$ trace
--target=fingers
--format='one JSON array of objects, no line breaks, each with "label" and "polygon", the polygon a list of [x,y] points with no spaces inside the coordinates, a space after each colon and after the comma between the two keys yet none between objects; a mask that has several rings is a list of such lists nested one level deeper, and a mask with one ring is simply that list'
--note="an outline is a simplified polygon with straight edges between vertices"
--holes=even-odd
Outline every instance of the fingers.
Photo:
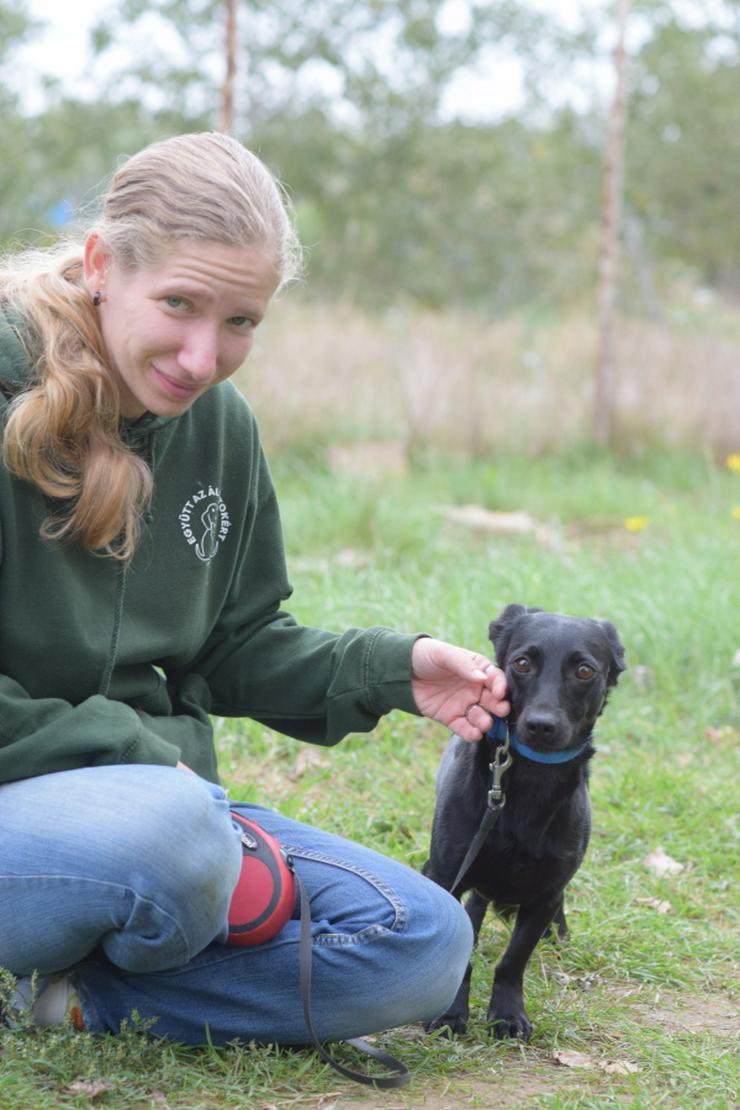
[{"label": "fingers", "polygon": [[491,713],[486,710],[478,701],[468,706],[463,715],[465,719],[471,727],[482,734],[488,731],[492,726],[493,722]]},{"label": "fingers", "polygon": [[505,718],[510,714],[510,704],[507,698],[507,685],[504,673],[492,663],[484,660],[484,665],[480,670],[482,689],[476,701],[470,703],[463,713],[463,722],[457,731],[461,738],[471,741],[477,741],[493,727],[494,717]]},{"label": "fingers", "polygon": [[507,692],[507,687],[506,678],[504,672],[494,664],[489,662],[484,670],[485,680],[485,685],[497,701],[505,699]]}]

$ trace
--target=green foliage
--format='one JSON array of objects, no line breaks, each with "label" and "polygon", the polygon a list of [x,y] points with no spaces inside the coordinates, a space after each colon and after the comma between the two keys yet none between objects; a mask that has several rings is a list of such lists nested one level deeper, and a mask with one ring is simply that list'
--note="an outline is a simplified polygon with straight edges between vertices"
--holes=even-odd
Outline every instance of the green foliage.
[{"label": "green foliage", "polygon": [[[689,265],[710,285],[740,291],[740,240],[734,200],[740,190],[740,138],[736,124],[738,84],[740,80],[740,26],[728,19],[688,26],[661,6],[652,36],[639,53],[633,68],[631,110],[627,141],[629,163],[628,202],[646,229],[657,255]],[[730,5],[725,5],[725,15],[730,15]]]},{"label": "green foliage", "polygon": [[[610,5],[592,5],[573,31],[542,14],[525,0],[489,5],[463,2],[457,22],[444,17],[449,7],[429,0],[324,0],[307,8],[303,0],[244,0],[238,5],[237,134],[259,150],[289,186],[311,258],[310,287],[318,297],[340,294],[376,308],[403,300],[426,306],[461,305],[495,317],[519,307],[590,301],[595,282],[609,51],[615,29]],[[739,285],[736,199],[740,182],[740,149],[735,121],[739,50],[735,4],[722,0],[707,10],[695,4],[678,12],[660,0],[640,0],[630,26],[630,81],[622,290],[623,304],[657,315],[679,278],[736,294]],[[166,133],[215,126],[223,67],[223,4],[214,0],[120,0],[104,9],[92,35],[97,95],[93,106],[57,95],[55,104],[31,119],[24,117],[11,93],[0,91],[7,159],[0,170],[0,239],[12,238],[21,228],[52,231],[54,205],[84,203],[121,156]],[[447,93],[470,71],[490,77],[490,100],[452,118],[445,107]],[[13,48],[28,30],[22,4],[0,5],[0,62],[10,74]],[[524,77],[524,102],[515,108],[497,99],[500,61],[514,55]],[[129,62],[116,60],[128,44]],[[162,36],[178,50],[162,50]]]}]

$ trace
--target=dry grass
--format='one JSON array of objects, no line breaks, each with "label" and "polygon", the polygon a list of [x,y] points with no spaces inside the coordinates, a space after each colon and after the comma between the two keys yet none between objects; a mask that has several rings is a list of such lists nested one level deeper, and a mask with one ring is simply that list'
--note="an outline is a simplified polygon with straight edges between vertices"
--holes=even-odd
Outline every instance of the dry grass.
[{"label": "dry grass", "polygon": [[[429,447],[474,458],[496,448],[524,450],[532,454],[575,446],[589,440],[596,338],[593,318],[579,310],[553,320],[532,322],[523,316],[488,322],[458,313],[395,311],[372,317],[345,303],[310,305],[295,291],[273,307],[248,365],[236,379],[256,408],[270,451],[363,441],[394,441],[404,453]],[[718,455],[738,449],[740,401],[740,320],[726,315],[713,327],[675,327],[627,317],[619,325],[617,358],[619,383],[616,418],[618,441],[625,449],[658,443],[707,449]]]}]

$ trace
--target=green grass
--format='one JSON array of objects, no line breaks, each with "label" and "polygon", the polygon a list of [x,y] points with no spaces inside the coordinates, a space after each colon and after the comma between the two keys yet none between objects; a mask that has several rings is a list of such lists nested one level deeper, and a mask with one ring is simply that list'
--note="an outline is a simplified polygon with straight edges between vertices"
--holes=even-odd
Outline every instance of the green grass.
[{"label": "green grass", "polygon": [[[737,918],[734,817],[736,797],[740,628],[739,521],[731,513],[740,503],[740,476],[704,457],[655,454],[619,461],[586,452],[565,458],[509,458],[473,465],[434,461],[405,475],[351,480],[334,475],[320,461],[279,460],[276,470],[295,589],[292,610],[301,620],[331,628],[374,623],[424,630],[477,649],[486,647],[488,622],[510,601],[612,619],[623,635],[629,665],[600,725],[593,771],[594,834],[587,859],[568,890],[571,936],[562,948],[543,942],[535,952],[526,977],[527,1003],[535,1029],[530,1045],[491,1043],[482,1025],[493,966],[505,942],[506,927],[488,919],[476,960],[470,1033],[454,1044],[407,1029],[387,1034],[382,1043],[405,1060],[413,1074],[411,1086],[397,1095],[369,1095],[328,1071],[314,1054],[236,1048],[195,1050],[164,1044],[132,1031],[97,1041],[84,1034],[1,1032],[0,1101],[5,1109],[108,1106],[121,1110],[145,1108],[384,1106],[392,1107],[523,1106],[550,1108],[735,1107],[737,1098],[731,1039],[737,974],[732,957]],[[351,737],[334,750],[310,749],[242,720],[218,725],[223,775],[234,797],[275,804],[291,814],[355,838],[419,867],[426,858],[436,766],[447,736],[442,726],[394,713],[369,737]],[[549,528],[548,541],[476,531],[449,522],[444,507],[467,503],[499,511],[525,509]],[[658,879],[641,861],[658,845],[685,866],[679,875]],[[572,1070],[554,1063],[554,1051],[585,1053],[592,1066]],[[75,1091],[74,1082],[105,1082],[99,1095]],[[646,528],[630,533],[623,521],[636,516],[647,518]],[[637,1070],[623,1074],[603,1070],[614,1060]],[[669,902],[671,912],[660,914],[649,900]],[[296,764],[308,749],[317,759]]]}]

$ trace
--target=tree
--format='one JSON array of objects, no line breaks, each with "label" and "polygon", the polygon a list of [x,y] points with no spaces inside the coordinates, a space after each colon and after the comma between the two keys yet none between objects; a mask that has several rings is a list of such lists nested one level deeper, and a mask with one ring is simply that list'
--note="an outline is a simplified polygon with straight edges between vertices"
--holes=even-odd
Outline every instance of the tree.
[{"label": "tree", "polygon": [[28,15],[26,3],[6,1],[0,3],[0,116],[3,122],[3,158],[0,167],[0,240],[4,240],[18,230],[28,219],[30,214],[27,202],[32,179],[27,170],[28,141],[26,123],[21,113],[18,97],[10,91],[4,78],[11,63],[13,50],[26,41],[36,27]]},{"label": "tree", "polygon": [[[239,0],[237,7],[243,34],[237,60],[235,126],[243,133],[309,102],[349,124],[360,125],[370,117],[381,118],[391,126],[410,115],[435,120],[446,88],[462,68],[472,66],[490,44],[508,41],[526,51],[532,51],[548,21],[514,0],[507,0],[492,7],[472,0],[459,0],[463,17],[451,28],[442,17],[445,5],[436,0],[319,0],[307,6],[303,0]],[[224,22],[224,0],[119,0],[95,28],[95,44],[101,58],[113,44],[120,45],[122,25],[132,37],[138,28],[144,34],[136,66],[126,66],[125,77],[147,90],[214,104],[214,92],[223,78],[221,41]],[[164,35],[177,37],[177,61],[164,61],[160,42]],[[122,73],[113,71],[110,84],[120,86]]]},{"label": "tree", "polygon": [[740,224],[737,219],[737,198],[740,193],[740,130],[737,125],[738,89],[740,85],[740,4],[735,0],[726,0],[688,18],[679,16],[671,6],[653,2],[648,8],[653,33],[633,59],[628,134],[630,172],[626,181],[626,202],[630,216],[641,224],[647,245],[656,258],[691,269],[697,280],[740,296]]},{"label": "tree", "polygon": [[625,35],[631,0],[618,0],[616,11],[616,44],[614,50],[615,89],[608,125],[604,165],[604,195],[602,211],[602,238],[599,259],[598,286],[598,309],[599,339],[594,410],[594,428],[596,441],[602,447],[610,444],[612,439],[615,379],[614,320],[617,284],[618,250],[622,203],[625,119],[627,114],[627,63],[625,49]]}]

